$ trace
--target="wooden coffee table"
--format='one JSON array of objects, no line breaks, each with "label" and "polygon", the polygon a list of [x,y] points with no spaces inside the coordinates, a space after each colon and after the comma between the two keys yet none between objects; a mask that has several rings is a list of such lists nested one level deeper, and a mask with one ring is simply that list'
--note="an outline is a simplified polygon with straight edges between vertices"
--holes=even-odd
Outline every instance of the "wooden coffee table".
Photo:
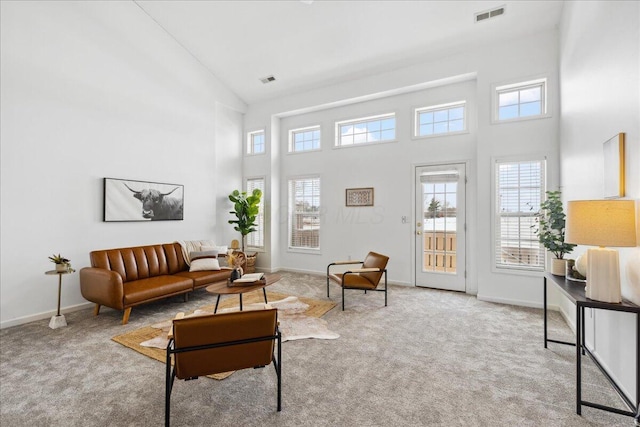
[{"label": "wooden coffee table", "polygon": [[206,287],[206,291],[218,296],[217,297],[214,313],[216,314],[221,295],[231,295],[235,294],[239,295],[240,308],[241,312],[243,308],[243,301],[242,294],[261,289],[264,291],[263,292],[265,303],[268,303],[265,288],[280,280],[281,276],[278,274],[264,274],[264,280],[253,282],[256,284],[229,286],[228,285],[227,281],[215,283]]}]

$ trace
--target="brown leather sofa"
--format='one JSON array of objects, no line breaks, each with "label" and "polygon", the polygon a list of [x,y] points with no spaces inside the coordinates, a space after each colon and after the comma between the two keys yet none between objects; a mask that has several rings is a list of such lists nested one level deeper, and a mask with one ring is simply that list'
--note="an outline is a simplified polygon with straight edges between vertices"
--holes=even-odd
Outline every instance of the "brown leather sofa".
[{"label": "brown leather sofa", "polygon": [[124,310],[122,323],[127,325],[132,307],[153,301],[177,295],[186,294],[202,287],[228,279],[231,273],[229,269],[190,272],[179,243],[166,244],[92,251],[90,255],[91,266],[80,269],[80,285],[82,296],[87,300],[95,303],[94,315],[98,315],[102,305],[118,310]]}]

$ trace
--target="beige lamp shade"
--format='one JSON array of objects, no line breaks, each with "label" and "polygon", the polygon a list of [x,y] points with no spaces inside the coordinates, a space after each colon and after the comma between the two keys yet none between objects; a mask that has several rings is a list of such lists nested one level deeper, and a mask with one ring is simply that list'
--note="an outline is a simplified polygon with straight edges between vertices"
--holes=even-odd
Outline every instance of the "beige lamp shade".
[{"label": "beige lamp shade", "polygon": [[635,200],[583,200],[581,201],[569,201],[567,207],[567,215],[565,233],[565,242],[583,245],[588,245],[604,247],[631,247],[636,246],[636,237]]},{"label": "beige lamp shade", "polygon": [[240,245],[239,246],[239,241],[234,239],[234,240],[231,241],[230,248],[235,250],[239,249]]}]

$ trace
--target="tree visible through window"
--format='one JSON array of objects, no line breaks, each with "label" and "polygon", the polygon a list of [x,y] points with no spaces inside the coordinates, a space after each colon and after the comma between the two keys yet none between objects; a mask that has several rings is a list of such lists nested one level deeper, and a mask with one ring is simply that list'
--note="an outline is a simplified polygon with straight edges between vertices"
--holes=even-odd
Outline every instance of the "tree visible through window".
[{"label": "tree visible through window", "polygon": [[308,177],[289,180],[289,200],[288,204],[289,214],[289,248],[319,249],[320,213],[320,177]]},{"label": "tree visible through window", "polygon": [[497,268],[507,268],[543,271],[545,263],[545,252],[537,237],[535,230],[536,219],[535,214],[540,210],[540,203],[544,200],[545,184],[545,160],[534,160],[532,161],[517,161],[513,162],[497,161],[495,166],[496,182],[495,245],[495,264]]}]

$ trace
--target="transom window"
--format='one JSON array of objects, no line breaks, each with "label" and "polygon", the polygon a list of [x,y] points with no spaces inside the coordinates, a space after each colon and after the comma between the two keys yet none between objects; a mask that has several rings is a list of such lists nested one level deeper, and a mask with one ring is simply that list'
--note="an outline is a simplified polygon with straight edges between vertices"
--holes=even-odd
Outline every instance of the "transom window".
[{"label": "transom window", "polygon": [[251,178],[246,180],[246,188],[247,194],[252,194],[255,188],[261,190],[263,195],[258,206],[259,211],[256,217],[255,223],[258,224],[254,227],[256,231],[249,233],[246,237],[246,243],[248,247],[257,248],[264,248],[264,206],[265,182],[264,178]]},{"label": "transom window", "polygon": [[532,81],[515,84],[496,87],[496,94],[497,98],[496,107],[496,116],[498,121],[509,120],[546,115],[547,111],[546,102],[546,79],[541,79]]},{"label": "transom window", "polygon": [[415,137],[428,136],[451,133],[462,132],[466,130],[466,101],[433,106],[415,109]]},{"label": "transom window", "polygon": [[288,184],[289,192],[288,196],[289,224],[289,238],[288,247],[294,249],[319,249],[320,215],[320,177],[308,177],[302,178],[289,179]]},{"label": "transom window", "polygon": [[289,131],[289,152],[298,152],[318,150],[320,149],[320,125],[311,127],[296,129]]},{"label": "transom window", "polygon": [[395,140],[396,120],[395,113],[346,121],[336,122],[336,146],[350,146],[360,144],[374,143]]},{"label": "transom window", "polygon": [[261,154],[265,152],[265,134],[264,130],[260,130],[256,131],[250,132],[249,131],[247,139],[247,154]]},{"label": "transom window", "polygon": [[543,271],[545,264],[545,249],[539,242],[535,231],[536,215],[544,198],[545,190],[545,160],[528,160],[526,161],[497,161],[495,167],[496,190],[495,223],[495,264],[497,268]]}]

